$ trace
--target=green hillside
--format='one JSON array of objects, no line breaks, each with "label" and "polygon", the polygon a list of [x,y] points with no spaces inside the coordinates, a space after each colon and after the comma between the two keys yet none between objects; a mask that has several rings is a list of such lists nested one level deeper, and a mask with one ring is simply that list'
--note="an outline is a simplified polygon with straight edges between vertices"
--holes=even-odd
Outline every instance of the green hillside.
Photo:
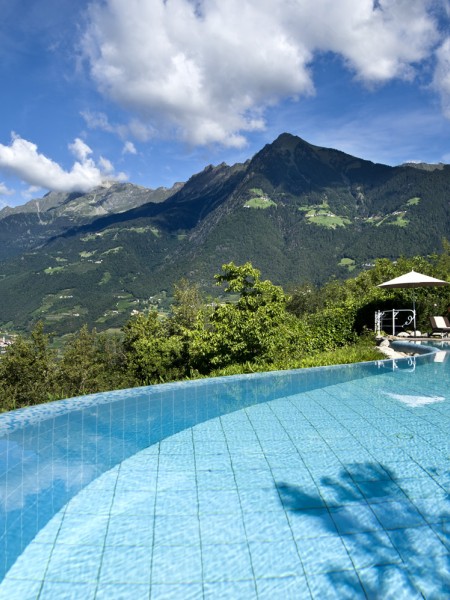
[{"label": "green hillside", "polygon": [[211,282],[223,263],[233,261],[240,264],[250,261],[277,285],[299,284],[306,281],[319,285],[334,277],[342,278],[366,268],[377,258],[433,254],[441,250],[441,239],[450,237],[450,165],[432,169],[409,166],[392,167],[371,163],[334,150],[313,146],[295,136],[283,134],[244,164],[211,166],[173,189],[158,192],[130,187],[116,190],[116,202],[91,195],[47,199],[47,210],[39,214],[31,207],[0,214],[0,292],[1,296],[0,327],[27,330],[40,318],[57,334],[77,330],[85,322],[100,329],[116,328],[122,325],[134,310],[142,310],[152,306],[162,310],[167,306],[175,282],[186,276],[211,292]]}]

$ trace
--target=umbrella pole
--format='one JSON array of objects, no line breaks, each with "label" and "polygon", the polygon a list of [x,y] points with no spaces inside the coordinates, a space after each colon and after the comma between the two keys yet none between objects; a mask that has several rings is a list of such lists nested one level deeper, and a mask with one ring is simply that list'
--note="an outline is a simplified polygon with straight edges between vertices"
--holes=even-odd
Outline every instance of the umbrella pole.
[{"label": "umbrella pole", "polygon": [[414,287],[412,292],[413,296],[413,311],[414,329],[414,337],[416,337],[416,318],[415,299],[415,294]]}]

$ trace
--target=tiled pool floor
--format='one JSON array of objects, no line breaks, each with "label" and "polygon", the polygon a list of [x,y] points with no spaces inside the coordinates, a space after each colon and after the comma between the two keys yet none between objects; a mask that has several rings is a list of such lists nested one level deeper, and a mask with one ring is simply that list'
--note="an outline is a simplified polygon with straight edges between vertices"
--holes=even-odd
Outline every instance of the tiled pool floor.
[{"label": "tiled pool floor", "polygon": [[446,598],[450,596],[450,472],[449,461],[450,406],[439,396],[428,395],[420,406],[420,396],[413,390],[405,391],[403,400],[381,390],[376,377],[330,387],[258,405],[197,425],[141,452],[101,476],[70,501],[38,534],[0,584],[0,599],[133,599],[268,599],[423,598]]}]

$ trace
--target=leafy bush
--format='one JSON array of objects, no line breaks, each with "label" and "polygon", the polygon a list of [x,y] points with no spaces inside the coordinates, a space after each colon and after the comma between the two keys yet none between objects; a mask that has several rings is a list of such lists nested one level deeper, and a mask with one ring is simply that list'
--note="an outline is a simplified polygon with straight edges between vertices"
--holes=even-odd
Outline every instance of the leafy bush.
[{"label": "leafy bush", "polygon": [[140,314],[131,319],[124,328],[124,350],[126,358],[126,367],[127,371],[137,385],[145,385],[180,379],[185,376],[185,369],[183,363],[183,341],[180,335],[171,335],[166,321],[159,319],[156,311],[152,311],[146,315]]},{"label": "leafy bush", "polygon": [[284,341],[283,335],[284,331],[283,322],[286,315],[286,298],[282,289],[268,281],[261,281],[260,272],[249,263],[239,267],[232,262],[222,266],[223,273],[216,276],[217,284],[226,283],[225,293],[240,295],[235,303],[219,304],[208,311],[208,318],[198,321],[198,326],[193,332],[190,349],[191,365],[201,373],[208,373],[215,369],[256,360],[267,362],[273,360]]},{"label": "leafy bush", "polygon": [[53,399],[55,384],[55,368],[54,355],[49,348],[49,337],[43,333],[43,323],[38,323],[28,339],[22,336],[17,337],[0,361],[0,401],[2,410],[8,410],[40,403]]},{"label": "leafy bush", "polygon": [[[227,263],[215,277],[217,285],[225,285],[224,293],[228,302],[204,302],[196,285],[183,280],[175,287],[174,300],[170,314],[162,318],[156,311],[141,313],[129,320],[121,337],[98,333],[85,326],[66,345],[58,356],[51,348],[41,322],[36,326],[29,339],[19,336],[0,359],[0,400],[2,411],[60,398],[124,387],[165,382],[179,379],[306,367],[377,359],[379,355],[374,348],[373,337],[358,337],[363,331],[372,326],[374,310],[394,305],[398,308],[410,305],[410,290],[386,290],[376,287],[380,283],[413,269],[447,281],[450,274],[450,245],[444,243],[444,253],[438,256],[401,259],[394,263],[386,259],[376,261],[374,268],[344,282],[331,281],[320,291],[308,284],[295,288],[291,297],[269,280],[261,280],[260,271],[247,262],[242,265]],[[416,292],[416,304],[419,315],[418,325],[425,323],[430,314],[443,314],[450,303],[449,288],[420,288]]]},{"label": "leafy bush", "polygon": [[79,332],[68,342],[64,348],[62,356],[56,365],[56,386],[58,397],[70,397],[126,387],[134,383],[125,370],[125,358],[123,350],[122,340],[116,335],[99,334],[95,329],[89,331],[88,326],[83,326]]}]

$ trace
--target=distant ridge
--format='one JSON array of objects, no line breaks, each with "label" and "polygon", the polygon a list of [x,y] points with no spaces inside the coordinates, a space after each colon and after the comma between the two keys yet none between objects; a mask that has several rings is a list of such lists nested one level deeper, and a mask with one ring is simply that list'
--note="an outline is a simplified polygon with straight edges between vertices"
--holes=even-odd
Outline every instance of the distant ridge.
[{"label": "distant ridge", "polygon": [[85,322],[100,329],[121,326],[133,310],[166,306],[175,283],[184,275],[213,293],[213,276],[226,261],[251,262],[262,271],[263,276],[285,286],[306,281],[322,284],[331,277],[345,277],[372,264],[376,258],[440,252],[443,237],[450,238],[450,166],[411,163],[395,167],[374,163],[333,149],[316,146],[285,132],[243,164],[210,166],[170,189],[148,190],[130,183],[94,190],[88,194],[51,194],[21,207],[0,210],[0,293],[3,301],[0,313],[0,325],[25,329],[41,317],[54,332],[63,333],[77,329]]},{"label": "distant ridge", "polygon": [[108,185],[100,186],[85,194],[75,192],[71,193],[50,192],[40,199],[32,200],[23,205],[15,207],[6,207],[0,210],[0,260],[14,256],[34,247],[38,247],[58,235],[62,235],[69,229],[90,223],[94,220],[103,216],[119,214],[144,204],[154,204],[162,202],[168,198],[182,187],[182,183],[175,184],[171,189],[161,188],[154,190],[128,183],[113,183]]},{"label": "distant ridge", "polygon": [[420,162],[407,162],[402,165],[403,166],[404,166],[431,171],[438,169],[443,170],[446,164],[442,163],[432,164]]}]

